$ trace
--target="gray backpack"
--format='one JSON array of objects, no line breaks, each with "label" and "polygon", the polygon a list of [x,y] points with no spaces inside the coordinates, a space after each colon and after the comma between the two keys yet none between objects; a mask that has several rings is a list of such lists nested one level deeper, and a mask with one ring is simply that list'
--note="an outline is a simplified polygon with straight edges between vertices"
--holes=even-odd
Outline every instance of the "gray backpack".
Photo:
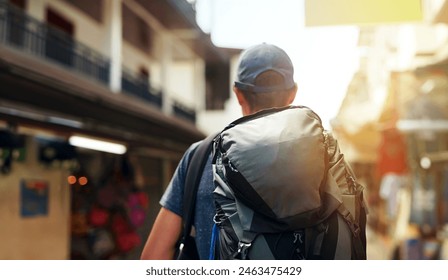
[{"label": "gray backpack", "polygon": [[213,140],[213,172],[215,187],[214,195],[216,210],[210,255],[210,259],[366,259],[365,225],[366,217],[366,210],[362,200],[362,188],[356,181],[353,173],[348,166],[338,148],[336,142],[323,128],[320,118],[309,108],[301,106],[291,106],[267,110],[237,120],[229,125]]}]

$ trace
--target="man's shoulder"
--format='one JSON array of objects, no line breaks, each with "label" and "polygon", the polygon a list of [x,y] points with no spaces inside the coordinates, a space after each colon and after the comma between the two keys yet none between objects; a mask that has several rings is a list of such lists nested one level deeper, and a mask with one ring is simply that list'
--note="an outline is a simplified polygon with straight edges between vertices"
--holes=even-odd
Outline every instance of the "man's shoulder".
[{"label": "man's shoulder", "polygon": [[199,145],[203,140],[201,140],[196,142],[195,142],[190,145],[185,152],[183,157],[188,160],[192,155]]},{"label": "man's shoulder", "polygon": [[207,137],[192,144],[190,146],[187,150],[186,154],[190,155],[191,156],[193,152],[194,152],[198,149],[201,144],[212,145],[213,141],[213,139],[220,133],[216,132],[211,134],[210,133]]}]

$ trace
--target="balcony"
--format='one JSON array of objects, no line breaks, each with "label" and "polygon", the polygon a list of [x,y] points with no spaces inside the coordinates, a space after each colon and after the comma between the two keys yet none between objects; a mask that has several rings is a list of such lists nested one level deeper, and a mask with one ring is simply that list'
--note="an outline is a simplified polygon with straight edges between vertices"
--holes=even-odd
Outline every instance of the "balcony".
[{"label": "balcony", "polygon": [[[127,69],[123,69],[122,74],[122,83],[121,85],[123,93],[139,98],[144,101],[150,103],[160,109],[162,109],[163,102],[163,91],[155,89],[149,84],[147,77],[143,77]],[[188,121],[194,123],[196,122],[196,113],[194,109],[192,109],[178,101],[174,101],[171,105],[173,114],[177,117]]]},{"label": "balcony", "polygon": [[[122,83],[121,85],[123,93],[139,98],[144,101],[150,103],[160,109],[162,109],[163,101],[163,91],[155,89],[150,85],[147,77],[141,76],[127,69],[123,69],[122,74]],[[181,102],[177,101],[173,101],[171,105],[173,114],[177,117],[188,121],[194,123],[196,122],[196,114],[195,110],[188,107]]]},{"label": "balcony", "polygon": [[9,5],[3,1],[0,1],[0,44],[6,45],[14,49],[19,50],[44,59],[49,60],[78,73],[86,77],[97,81],[108,86],[109,80],[110,62],[106,57],[79,42],[76,41],[68,35],[45,24],[27,15],[21,10]]},{"label": "balcony", "polygon": [[196,121],[196,113],[194,109],[192,109],[177,101],[175,101],[172,105],[172,109],[175,116],[189,121],[193,123],[197,122]]},{"label": "balcony", "polygon": [[123,93],[131,95],[139,98],[154,105],[160,109],[162,108],[162,92],[151,88],[147,78],[146,77],[142,77],[128,70],[122,69],[122,80],[121,85]]},{"label": "balcony", "polygon": [[[67,34],[33,18],[25,14],[22,10],[10,5],[6,2],[0,0],[0,45],[6,46],[15,51],[23,52],[60,66],[91,80],[98,82],[104,86],[109,87],[110,77],[110,60],[98,52],[75,40]],[[150,86],[148,80],[122,67],[122,74],[121,81],[123,94],[134,96],[147,103],[154,105],[159,111],[162,109],[164,100],[162,90],[155,89]],[[194,124],[196,117],[195,111],[177,101],[170,105],[174,116],[188,121]]]}]

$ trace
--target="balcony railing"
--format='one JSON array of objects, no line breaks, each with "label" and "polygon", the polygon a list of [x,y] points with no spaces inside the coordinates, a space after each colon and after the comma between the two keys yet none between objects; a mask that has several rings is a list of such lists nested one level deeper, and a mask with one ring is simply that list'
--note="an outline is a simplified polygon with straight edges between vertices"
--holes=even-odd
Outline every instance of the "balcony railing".
[{"label": "balcony railing", "polygon": [[[0,45],[6,45],[10,47],[53,62],[109,86],[110,61],[107,57],[75,40],[69,35],[31,17],[16,7],[9,4],[4,0],[0,0]],[[152,88],[146,79],[126,69],[122,69],[122,90],[125,94],[129,94],[140,98],[145,101],[150,103],[161,109],[163,100],[162,95],[162,91]],[[175,116],[185,119],[194,123],[196,120],[196,112],[179,102],[172,103],[172,111]]]},{"label": "balcony railing", "polygon": [[142,99],[154,105],[159,108],[162,108],[162,93],[150,87],[147,77],[142,77],[126,69],[122,69],[122,84],[121,88],[124,93],[132,95]]},{"label": "balcony railing", "polygon": [[[159,108],[162,108],[162,95],[163,95],[162,91],[157,90],[150,86],[147,77],[143,77],[127,69],[123,69],[122,74],[122,89],[125,94],[129,94],[137,97],[143,100],[151,103]],[[172,105],[172,111],[175,116],[181,118],[185,119],[191,122],[195,123],[196,119],[196,114],[195,110],[189,108],[178,101],[174,101]]]},{"label": "balcony railing", "polygon": [[182,118],[194,123],[196,122],[196,113],[194,109],[189,108],[181,103],[176,101],[172,104],[174,115],[180,118]]},{"label": "balcony railing", "polygon": [[50,60],[77,72],[101,82],[107,85],[109,81],[110,61],[106,57],[77,41],[67,34],[51,27],[27,15],[21,10],[13,6],[2,0],[0,0],[0,44],[4,44],[39,57]]},{"label": "balcony railing", "polygon": [[[127,69],[123,69],[121,76],[121,88],[125,94],[132,95],[152,104],[161,109],[163,100],[162,97],[163,96],[162,92],[151,87],[148,81],[148,77],[143,77]],[[174,101],[172,105],[171,104],[173,114],[177,117],[187,120],[194,123],[196,122],[196,112],[192,109],[189,108],[178,101]]]}]

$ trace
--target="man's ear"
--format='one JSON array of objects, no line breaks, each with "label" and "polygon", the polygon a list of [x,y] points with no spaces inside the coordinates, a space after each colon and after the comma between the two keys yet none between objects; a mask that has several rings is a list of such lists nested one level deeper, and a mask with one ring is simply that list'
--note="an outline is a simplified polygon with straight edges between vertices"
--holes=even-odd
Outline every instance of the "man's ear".
[{"label": "man's ear", "polygon": [[288,99],[288,104],[292,104],[295,99],[297,92],[298,88],[296,83],[293,89],[291,89],[290,95]]},{"label": "man's ear", "polygon": [[233,90],[237,98],[238,102],[240,105],[241,106],[245,105],[247,102],[245,98],[243,93],[236,87],[234,85]]},{"label": "man's ear", "polygon": [[242,110],[243,115],[251,114],[250,113],[250,107],[246,98],[243,92],[236,87],[234,85],[233,90],[236,96]]}]

